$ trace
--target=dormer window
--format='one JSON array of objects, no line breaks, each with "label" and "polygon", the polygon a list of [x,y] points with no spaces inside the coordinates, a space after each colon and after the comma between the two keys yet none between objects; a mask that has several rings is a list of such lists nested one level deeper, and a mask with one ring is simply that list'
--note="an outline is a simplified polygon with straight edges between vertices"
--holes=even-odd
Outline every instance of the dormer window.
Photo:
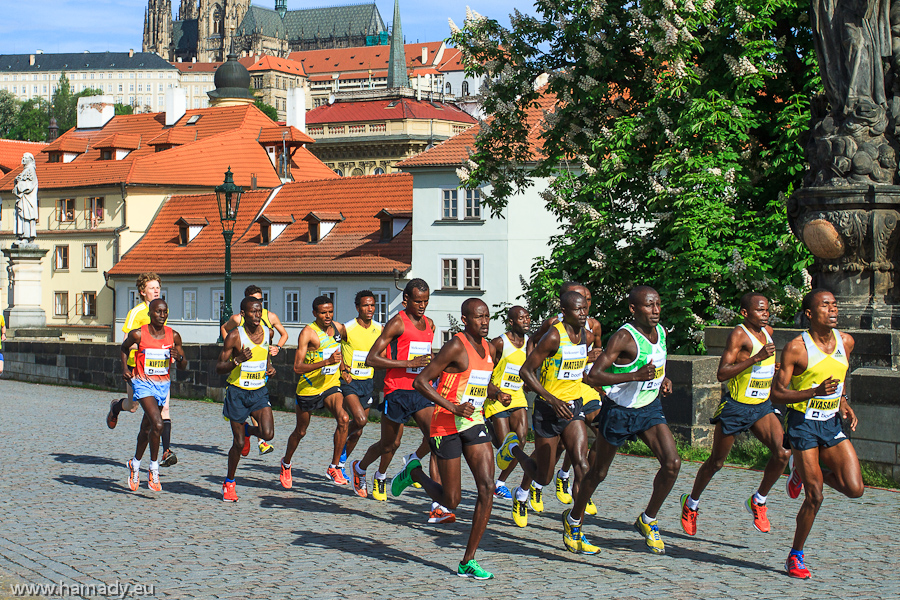
[{"label": "dormer window", "polygon": [[104,149],[101,153],[101,160],[113,160],[113,152],[115,152],[111,149]]},{"label": "dormer window", "polygon": [[316,243],[325,238],[338,223],[344,220],[342,213],[311,212],[302,219],[308,222],[309,240],[310,243]]},{"label": "dormer window", "polygon": [[189,218],[181,217],[176,223],[179,229],[178,241],[180,246],[184,246],[193,240],[208,223],[207,218]]},{"label": "dormer window", "polygon": [[48,158],[48,162],[53,163],[58,163],[62,162],[62,153],[60,152],[50,152]]},{"label": "dormer window", "polygon": [[380,220],[380,241],[390,241],[395,237],[408,225],[411,220],[412,215],[409,211],[395,212],[384,209],[374,216]]},{"label": "dormer window", "polygon": [[262,215],[256,220],[260,227],[260,244],[265,245],[270,243],[279,237],[289,225],[295,222],[293,215],[281,216],[283,215]]}]

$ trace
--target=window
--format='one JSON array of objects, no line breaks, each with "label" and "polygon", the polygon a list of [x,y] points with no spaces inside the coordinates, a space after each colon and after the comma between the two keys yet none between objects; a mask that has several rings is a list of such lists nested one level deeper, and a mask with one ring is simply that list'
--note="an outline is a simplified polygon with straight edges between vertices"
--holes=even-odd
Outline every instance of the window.
[{"label": "window", "polygon": [[392,239],[392,221],[389,219],[382,219],[381,224],[381,241],[387,241]]},{"label": "window", "polygon": [[469,94],[469,83],[468,81],[464,81],[461,86],[461,92],[463,96],[468,96]]},{"label": "window", "polygon": [[480,189],[474,189],[472,190],[466,190],[466,198],[465,219],[481,219],[480,198]]},{"label": "window", "polygon": [[441,330],[441,341],[442,345],[449,343],[453,337],[453,332],[449,330]]},{"label": "window", "polygon": [[443,200],[442,219],[458,219],[458,190],[443,190]]},{"label": "window", "polygon": [[457,270],[458,266],[457,259],[442,259],[442,288],[458,288],[458,279]]},{"label": "window", "polygon": [[385,170],[381,167],[377,167],[373,170],[373,174],[376,175],[380,175],[385,173]]},{"label": "window", "polygon": [[97,269],[97,243],[91,243],[89,244],[84,244],[83,251],[83,269]]},{"label": "window", "polygon": [[70,222],[74,221],[75,199],[57,199],[57,207],[56,216],[58,222]]},{"label": "window", "polygon": [[285,291],[285,316],[284,318],[285,322],[300,323],[300,291]]},{"label": "window", "polygon": [[325,296],[331,299],[333,305],[336,303],[337,291],[332,289],[327,290],[323,289],[319,289],[319,296]]},{"label": "window", "polygon": [[83,292],[78,300],[77,303],[78,314],[79,314],[85,317],[96,317],[97,313],[96,292]]},{"label": "window", "polygon": [[101,160],[112,160],[113,158],[113,151],[110,149],[105,149],[101,151]]},{"label": "window", "polygon": [[481,290],[482,257],[478,256],[461,257],[441,257],[442,289],[447,290]]},{"label": "window", "polygon": [[197,320],[197,290],[191,289],[185,289],[183,292],[183,316],[184,320]]},{"label": "window", "polygon": [[477,258],[468,258],[463,260],[465,261],[465,289],[481,289],[480,285],[481,281],[480,277],[481,267],[481,260]]},{"label": "window", "polygon": [[225,296],[224,294],[224,290],[212,290],[212,308],[211,313],[212,317],[215,322],[221,322],[222,312],[224,305]]},{"label": "window", "polygon": [[128,306],[129,310],[133,308],[143,301],[137,290],[133,289],[129,289],[129,302]]},{"label": "window", "polygon": [[68,245],[55,246],[54,259],[55,270],[68,270],[69,266],[69,249]]},{"label": "window", "polygon": [[372,318],[383,325],[387,322],[388,314],[387,292],[374,291],[375,305],[375,312]]},{"label": "window", "polygon": [[269,308],[269,302],[270,292],[268,289],[264,289],[263,291],[262,289],[262,305],[263,309],[268,310]]},{"label": "window", "polygon": [[452,92],[452,87],[450,83],[446,83],[445,89],[447,94],[451,94]]},{"label": "window", "polygon": [[68,292],[54,292],[54,316],[59,317],[68,317]]},{"label": "window", "polygon": [[105,202],[104,197],[91,197],[85,199],[85,217],[91,228],[96,228],[98,224],[103,222],[105,217]]}]

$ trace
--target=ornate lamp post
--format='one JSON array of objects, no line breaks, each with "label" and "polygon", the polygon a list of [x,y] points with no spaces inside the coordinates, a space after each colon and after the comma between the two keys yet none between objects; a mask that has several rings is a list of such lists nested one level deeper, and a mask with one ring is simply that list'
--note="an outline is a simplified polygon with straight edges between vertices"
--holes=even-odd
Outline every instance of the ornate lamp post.
[{"label": "ornate lamp post", "polygon": [[[241,187],[234,185],[233,176],[229,165],[223,184],[215,188],[218,206],[225,244],[225,266],[224,305],[221,311],[220,326],[227,322],[232,315],[231,272],[231,245],[239,204],[243,191]],[[220,335],[219,340],[220,344],[223,340]]]}]

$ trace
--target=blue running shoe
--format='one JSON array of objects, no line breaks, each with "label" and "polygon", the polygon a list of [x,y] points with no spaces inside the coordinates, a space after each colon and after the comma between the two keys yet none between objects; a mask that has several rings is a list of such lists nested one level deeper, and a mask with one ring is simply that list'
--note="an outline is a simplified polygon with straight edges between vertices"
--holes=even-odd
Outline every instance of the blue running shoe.
[{"label": "blue running shoe", "polygon": [[342,452],[340,456],[340,462],[341,464],[345,463],[348,457],[347,452],[346,443],[343,448]]},{"label": "blue running shoe", "polygon": [[510,490],[504,485],[499,485],[495,487],[494,496],[495,498],[504,499],[511,499],[512,497]]}]

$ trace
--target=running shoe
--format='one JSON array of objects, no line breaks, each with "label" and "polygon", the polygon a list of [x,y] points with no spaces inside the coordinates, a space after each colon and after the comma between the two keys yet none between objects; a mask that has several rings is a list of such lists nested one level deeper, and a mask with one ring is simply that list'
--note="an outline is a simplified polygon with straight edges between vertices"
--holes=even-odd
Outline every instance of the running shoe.
[{"label": "running shoe", "polygon": [[[419,483],[415,481],[412,482],[412,487],[416,489],[421,489],[422,485]],[[408,457],[403,457],[403,463],[404,467],[407,465],[408,461]]]},{"label": "running shoe", "polygon": [[163,454],[160,461],[160,465],[163,467],[168,467],[177,464],[178,459],[174,452],[173,453],[170,449],[166,449]]},{"label": "running shoe", "polygon": [[502,444],[497,453],[496,458],[497,467],[502,471],[506,469],[514,458],[509,446],[514,443],[518,444],[519,442],[516,432],[509,432],[504,439]]},{"label": "running shoe", "polygon": [[245,433],[245,437],[244,444],[241,451],[241,456],[245,457],[249,455],[251,444],[251,438],[248,431],[248,427],[246,423],[244,425]]},{"label": "running shoe", "polygon": [[458,576],[462,577],[473,578],[477,580],[484,580],[493,579],[494,577],[493,573],[486,571],[479,565],[475,559],[473,559],[465,563],[460,562],[458,568]]},{"label": "running shoe", "polygon": [[258,446],[260,455],[264,455],[270,453],[274,451],[274,446],[270,444],[263,440],[260,440]]},{"label": "running shoe", "polygon": [[356,469],[359,461],[354,461],[351,466],[352,482],[355,493],[362,498],[367,498],[367,484],[365,474],[359,475]]},{"label": "running shoe", "polygon": [[456,519],[455,514],[451,511],[445,511],[440,507],[432,509],[429,515],[428,523],[437,524],[446,524],[455,523]]},{"label": "running shoe", "polygon": [[811,579],[811,574],[809,570],[805,565],[803,553],[799,554],[801,555],[789,554],[785,566],[787,572],[791,577],[803,579]]},{"label": "running shoe", "polygon": [[131,491],[137,491],[139,486],[139,470],[134,469],[132,460],[130,459],[127,463],[129,470],[129,478],[128,483]]},{"label": "running shoe", "polygon": [[557,473],[556,480],[556,496],[561,503],[566,505],[574,503],[570,492],[569,485],[569,478],[561,478]]},{"label": "running shoe", "polygon": [[282,486],[286,489],[291,489],[292,485],[291,467],[285,467],[282,460],[280,464],[280,481]]},{"label": "running shoe", "polygon": [[110,408],[106,418],[106,423],[109,429],[113,429],[117,426],[118,414],[114,414],[113,406],[120,401],[117,399],[110,402]]},{"label": "running shoe", "polygon": [[343,464],[347,461],[348,456],[347,451],[346,444],[345,444],[342,450],[342,452],[340,456],[340,463]]},{"label": "running shoe", "polygon": [[568,509],[563,512],[562,517],[564,528],[564,543],[567,550],[573,553],[580,554],[596,554],[600,552],[600,548],[591,544],[583,535],[581,531],[581,524],[577,525],[572,525],[567,521],[572,509]]},{"label": "running shoe", "polygon": [[699,511],[698,509],[692,509],[687,506],[686,502],[689,497],[689,494],[683,494],[681,497],[682,510],[681,517],[681,524],[683,529],[686,534],[692,536],[696,535],[697,529],[697,519]]},{"label": "running shoe", "polygon": [[420,468],[422,463],[417,459],[411,459],[399,473],[392,478],[391,489],[393,497],[399,497],[403,492],[407,488],[413,483],[412,472],[415,468]]},{"label": "running shoe", "polygon": [[532,509],[536,512],[543,512],[544,508],[542,498],[542,488],[535,488],[532,484],[529,491],[529,502]]},{"label": "running shoe", "polygon": [[527,526],[528,508],[528,501],[519,501],[516,492],[519,488],[517,487],[512,493],[513,504],[512,509],[512,513],[513,519],[516,525],[523,528]]},{"label": "running shoe", "polygon": [[161,484],[159,479],[159,475],[158,471],[149,470],[148,488],[153,491],[157,492],[162,490]]},{"label": "running shoe", "polygon": [[803,487],[803,483],[799,475],[794,467],[794,456],[792,455],[789,460],[789,466],[790,474],[786,482],[786,488],[787,494],[790,498],[795,499],[799,497]]},{"label": "running shoe", "polygon": [[348,481],[342,472],[342,470],[336,467],[329,466],[326,471],[326,477],[333,483],[339,485],[347,485]]},{"label": "running shoe", "polygon": [[646,544],[651,551],[656,554],[665,554],[665,547],[659,533],[658,520],[654,519],[650,524],[645,524],[640,514],[634,524],[635,529],[645,538]]},{"label": "running shoe", "polygon": [[223,502],[238,502],[238,497],[236,493],[236,482],[223,482]]},{"label": "running shoe", "polygon": [[345,480],[349,483],[350,480],[345,469],[345,465],[344,464],[340,464],[339,463],[338,468],[340,471]]},{"label": "running shoe", "polygon": [[596,515],[598,511],[596,506],[590,498],[589,498],[585,508],[585,514],[590,515]]},{"label": "running shoe", "polygon": [[500,499],[509,499],[512,497],[510,491],[507,486],[503,485],[499,485],[495,487],[494,493],[494,497]]},{"label": "running shoe", "polygon": [[770,532],[770,523],[767,517],[767,508],[765,504],[757,504],[752,496],[745,502],[745,506],[748,511],[753,517],[753,524],[756,529],[761,532],[766,533]]},{"label": "running shoe", "polygon": [[386,479],[380,479],[373,477],[373,487],[372,496],[374,500],[381,501],[386,501],[387,497],[386,490]]}]

